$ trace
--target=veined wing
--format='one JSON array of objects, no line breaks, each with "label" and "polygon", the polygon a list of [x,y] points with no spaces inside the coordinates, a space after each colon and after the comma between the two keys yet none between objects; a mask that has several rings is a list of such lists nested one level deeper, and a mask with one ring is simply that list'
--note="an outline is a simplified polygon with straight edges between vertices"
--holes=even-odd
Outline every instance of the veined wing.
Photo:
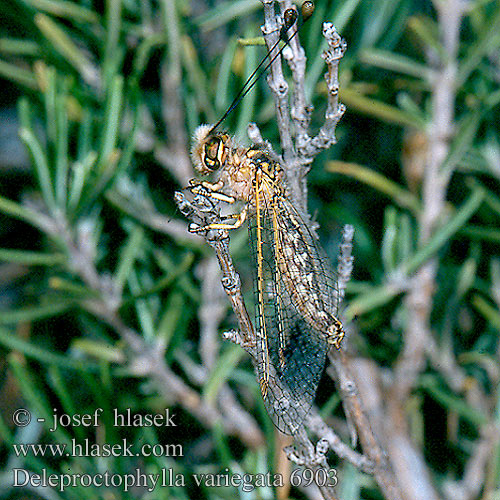
[{"label": "veined wing", "polygon": [[[313,238],[302,219],[291,203],[281,193],[275,193],[271,196],[257,197],[255,216],[250,219],[249,229],[252,252],[255,258],[255,288],[257,343],[257,371],[264,402],[276,426],[284,433],[293,434],[299,427],[312,406],[323,369],[329,345],[327,334],[319,329],[328,321],[322,317],[324,308],[331,308],[334,301],[325,263]],[[316,273],[324,273],[323,278]]]},{"label": "veined wing", "polygon": [[284,283],[292,299],[293,304],[300,314],[316,333],[326,336],[327,342],[339,348],[344,334],[342,325],[337,318],[339,299],[337,284],[337,275],[332,269],[328,258],[298,211],[285,196],[276,198],[276,205],[274,209],[277,214],[276,220],[278,227],[277,232],[280,237],[278,257],[278,263]]}]

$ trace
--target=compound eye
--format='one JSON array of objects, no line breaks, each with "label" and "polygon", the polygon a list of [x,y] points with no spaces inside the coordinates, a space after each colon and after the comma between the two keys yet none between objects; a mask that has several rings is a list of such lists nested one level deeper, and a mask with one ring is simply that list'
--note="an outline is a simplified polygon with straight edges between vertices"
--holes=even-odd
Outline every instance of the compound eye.
[{"label": "compound eye", "polygon": [[221,152],[221,148],[223,148],[223,145],[220,139],[216,137],[214,137],[205,144],[205,148],[204,163],[207,168],[212,171],[215,171],[220,168],[221,164],[220,159]]}]

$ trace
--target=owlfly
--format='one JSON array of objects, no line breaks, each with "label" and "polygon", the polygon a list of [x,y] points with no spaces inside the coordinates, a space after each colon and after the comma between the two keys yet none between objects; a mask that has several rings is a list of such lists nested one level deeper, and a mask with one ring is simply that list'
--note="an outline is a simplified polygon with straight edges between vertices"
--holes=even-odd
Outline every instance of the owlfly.
[{"label": "owlfly", "polygon": [[[233,230],[239,228],[247,219],[253,260],[256,313],[256,349],[255,364],[261,391],[267,410],[276,426],[285,434],[294,434],[310,410],[325,363],[327,351],[333,345],[339,350],[344,333],[342,325],[337,317],[339,297],[336,288],[336,276],[318,242],[306,223],[310,219],[290,200],[285,173],[279,161],[263,147],[238,145],[228,133],[216,131],[221,120],[215,125],[202,125],[195,131],[191,156],[199,174],[215,176],[214,182],[192,179],[188,189],[193,193],[218,203],[232,204],[243,201],[243,208],[240,213],[224,217],[219,221],[203,226],[191,223],[189,231],[198,232],[210,230]],[[249,88],[239,93],[232,105],[247,92]]]}]

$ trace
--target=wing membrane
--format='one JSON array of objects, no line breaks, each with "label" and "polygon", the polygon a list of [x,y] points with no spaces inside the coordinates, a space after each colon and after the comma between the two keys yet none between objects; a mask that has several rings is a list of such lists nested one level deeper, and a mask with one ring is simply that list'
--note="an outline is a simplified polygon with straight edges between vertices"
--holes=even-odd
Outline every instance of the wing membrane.
[{"label": "wing membrane", "polygon": [[325,259],[321,256],[319,248],[299,213],[284,195],[275,195],[259,200],[255,216],[250,219],[249,230],[252,253],[256,260],[254,281],[255,287],[257,342],[257,357],[256,368],[265,405],[276,426],[285,434],[293,434],[299,427],[312,406],[325,362],[325,357],[329,347],[326,333],[321,331],[321,319],[317,316],[328,310],[336,314],[336,295]]}]

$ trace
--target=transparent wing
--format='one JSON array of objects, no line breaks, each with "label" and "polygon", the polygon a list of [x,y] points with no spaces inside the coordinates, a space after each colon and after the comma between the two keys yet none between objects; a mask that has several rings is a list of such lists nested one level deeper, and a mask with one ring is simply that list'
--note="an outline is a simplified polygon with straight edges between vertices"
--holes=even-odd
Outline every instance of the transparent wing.
[{"label": "transparent wing", "polygon": [[278,263],[281,269],[283,277],[291,277],[284,283],[292,285],[290,291],[293,303],[300,313],[313,328],[327,336],[335,335],[334,328],[329,328],[335,325],[341,326],[336,316],[339,308],[338,277],[331,267],[330,261],[298,211],[286,197],[280,196],[275,199],[275,205],[274,210],[279,214],[276,218],[280,237],[280,249]]},{"label": "transparent wing", "polygon": [[[291,203],[283,196],[274,195],[271,201],[262,201],[256,216],[250,219],[249,230],[252,253],[256,261],[254,266],[257,340],[257,357],[256,368],[265,405],[276,426],[285,434],[293,434],[299,427],[311,408],[323,369],[329,345],[326,333],[321,330],[327,322],[328,314],[336,314],[336,298],[333,275],[329,275],[328,265],[320,253],[319,248],[304,222]],[[321,315],[327,316],[322,323]]]}]

